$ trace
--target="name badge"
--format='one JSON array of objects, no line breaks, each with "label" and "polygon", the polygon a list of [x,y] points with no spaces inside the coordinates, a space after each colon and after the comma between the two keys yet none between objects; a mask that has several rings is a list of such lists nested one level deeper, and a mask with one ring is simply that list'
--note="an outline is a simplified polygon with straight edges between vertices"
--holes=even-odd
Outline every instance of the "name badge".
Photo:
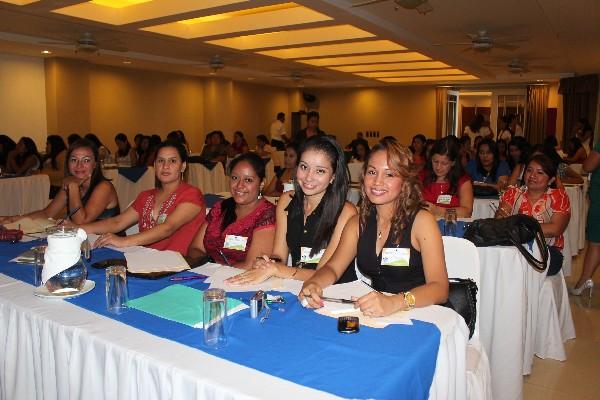
[{"label": "name badge", "polygon": [[448,194],[440,194],[437,198],[437,199],[436,203],[439,204],[450,205],[452,198],[452,196]]},{"label": "name badge", "polygon": [[410,248],[383,248],[382,253],[382,258],[381,265],[386,266],[394,266],[405,267],[409,266],[410,254]]},{"label": "name badge", "polygon": [[161,224],[165,222],[167,218],[167,214],[163,214],[165,213],[159,215],[156,222],[158,223],[156,224]]},{"label": "name badge", "polygon": [[310,254],[312,250],[312,248],[305,247],[301,247],[301,257],[300,261],[304,263],[313,264],[319,263],[320,260],[324,253],[325,249],[323,249],[313,256],[311,258]]},{"label": "name badge", "polygon": [[242,251],[245,251],[248,238],[246,237],[234,235],[226,235],[223,247],[227,249]]}]

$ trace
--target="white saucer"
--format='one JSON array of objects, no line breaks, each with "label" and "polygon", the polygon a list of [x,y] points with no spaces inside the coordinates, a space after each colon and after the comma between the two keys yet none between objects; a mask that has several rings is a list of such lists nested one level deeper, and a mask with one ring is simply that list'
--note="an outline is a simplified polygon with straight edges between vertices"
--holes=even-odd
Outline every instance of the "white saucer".
[{"label": "white saucer", "polygon": [[37,287],[33,290],[33,294],[38,297],[44,298],[61,299],[66,299],[76,297],[84,294],[92,290],[95,286],[95,282],[91,280],[86,280],[85,284],[81,291],[77,292],[50,293],[45,285]]}]

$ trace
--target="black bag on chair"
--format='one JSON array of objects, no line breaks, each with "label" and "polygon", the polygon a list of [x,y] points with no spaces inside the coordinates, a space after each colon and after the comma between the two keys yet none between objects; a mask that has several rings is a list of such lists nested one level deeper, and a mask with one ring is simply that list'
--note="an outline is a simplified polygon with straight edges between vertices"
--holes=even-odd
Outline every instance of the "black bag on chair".
[{"label": "black bag on chair", "polygon": [[[515,246],[533,268],[541,272],[547,268],[548,262],[548,248],[539,222],[533,217],[521,214],[517,214],[508,217],[495,219],[491,218],[475,220],[466,228],[463,238],[472,242],[478,247],[501,246]],[[535,240],[541,253],[541,260],[536,259],[525,247],[524,244]]]},{"label": "black bag on chair", "polygon": [[475,282],[471,279],[449,278],[449,288],[448,301],[444,306],[451,308],[463,317],[469,329],[469,338],[471,338],[474,332],[476,319],[476,296],[478,288]]}]

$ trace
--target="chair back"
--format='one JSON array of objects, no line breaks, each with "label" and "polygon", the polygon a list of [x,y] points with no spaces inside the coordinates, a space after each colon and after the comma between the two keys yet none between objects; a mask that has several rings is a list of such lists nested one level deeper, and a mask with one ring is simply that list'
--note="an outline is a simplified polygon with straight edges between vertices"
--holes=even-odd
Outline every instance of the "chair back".
[{"label": "chair back", "polygon": [[481,290],[480,281],[480,265],[478,252],[473,243],[465,239],[446,236],[442,236],[443,241],[447,273],[449,278],[455,278],[470,279],[474,281],[478,288],[476,299],[477,304],[476,311],[476,322],[473,337],[478,337],[479,333],[479,314],[481,306],[480,299]]}]

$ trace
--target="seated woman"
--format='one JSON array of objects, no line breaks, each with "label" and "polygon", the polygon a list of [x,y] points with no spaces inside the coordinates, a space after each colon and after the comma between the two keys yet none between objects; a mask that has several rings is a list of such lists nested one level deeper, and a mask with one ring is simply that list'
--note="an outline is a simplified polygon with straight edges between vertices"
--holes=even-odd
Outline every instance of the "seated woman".
[{"label": "seated woman", "polygon": [[471,159],[471,140],[469,136],[465,135],[466,136],[462,136],[459,140],[460,150],[460,161],[463,168],[464,170]]},{"label": "seated woman", "polygon": [[530,155],[531,147],[528,141],[524,137],[516,136],[509,142],[508,149],[508,163],[511,171],[511,175],[508,181],[508,185],[513,186],[518,186],[522,185],[525,166],[525,164]]},{"label": "seated woman", "polygon": [[225,137],[221,131],[213,131],[207,135],[207,143],[204,147],[201,153],[200,157],[205,160],[215,162],[220,162],[224,163],[226,161],[229,150],[229,146],[225,141]]},{"label": "seated woman", "polygon": [[129,142],[127,137],[124,133],[120,133],[115,136],[115,142],[117,146],[117,151],[115,154],[115,159],[116,163],[120,166],[135,166],[137,162],[137,154]]},{"label": "seated woman", "polygon": [[0,223],[8,223],[17,221],[22,218],[27,217],[32,219],[41,218],[55,218],[66,207],[71,222],[79,225],[111,217],[120,213],[116,190],[110,182],[103,176],[98,157],[97,147],[91,142],[83,139],[71,145],[66,155],[68,175],[63,179],[62,188],[45,209],[22,216],[17,216],[0,218]]},{"label": "seated woman", "polygon": [[7,159],[6,172],[18,175],[28,175],[39,170],[41,166],[41,158],[38,152],[35,142],[30,137],[22,137],[16,145],[15,149],[10,152]]},{"label": "seated woman", "polygon": [[567,148],[568,150],[567,157],[563,160],[568,164],[578,164],[583,163],[587,157],[587,153],[581,142],[581,140],[577,137],[573,137],[569,139]]},{"label": "seated woman", "polygon": [[[343,151],[337,142],[326,136],[316,136],[305,141],[302,145],[295,183],[295,191],[286,192],[280,198],[277,206],[275,239],[272,253],[255,262],[252,269],[230,279],[231,284],[245,284],[262,282],[272,276],[302,280],[308,279],[330,259],[336,249],[343,229],[347,221],[356,214],[356,208],[346,200],[349,178]],[[354,268],[350,266],[345,274],[340,276],[339,282],[348,282],[356,279]],[[288,267],[285,262],[291,253],[292,267]],[[348,265],[353,264],[352,260],[348,260]]]},{"label": "seated woman", "polygon": [[412,160],[415,165],[418,169],[422,168],[425,164],[426,160],[426,137],[422,134],[416,134],[412,139],[412,143],[410,149],[413,154]]},{"label": "seated woman", "polygon": [[469,176],[465,174],[460,162],[460,154],[458,146],[453,139],[447,138],[436,141],[431,152],[431,159],[427,161],[425,168],[420,172],[419,177],[423,184],[423,197],[427,204],[429,211],[437,217],[443,217],[447,209],[454,208],[458,217],[471,217],[473,206],[473,188]]},{"label": "seated woman", "polygon": [[8,155],[16,146],[16,143],[9,137],[7,135],[1,134],[0,137],[0,169],[6,168],[6,166]]},{"label": "seated woman", "polygon": [[549,157],[552,162],[557,166],[557,187],[562,187],[562,184],[583,184],[584,182],[580,174],[579,174],[563,161],[556,149],[554,143],[556,139],[552,140],[545,140],[543,145],[541,147],[541,154],[544,154]]},{"label": "seated woman", "polygon": [[230,147],[229,152],[229,157],[233,157],[249,152],[249,147],[247,141],[245,140],[243,132],[237,130],[234,134],[233,141]]},{"label": "seated woman", "polygon": [[256,144],[255,151],[260,157],[265,158],[269,158],[271,157],[271,153],[272,153],[277,150],[271,146],[269,141],[267,137],[264,135],[258,135],[256,139]]},{"label": "seated woman", "polygon": [[218,263],[246,269],[251,267],[255,258],[263,254],[271,254],[275,232],[275,206],[260,195],[265,183],[265,165],[261,158],[253,153],[246,153],[232,160],[229,167],[230,190],[232,197],[216,204],[210,211],[191,244],[189,251],[189,256],[195,258],[207,254]]},{"label": "seated woman", "polygon": [[471,178],[475,196],[477,196],[479,191],[481,195],[485,195],[489,192],[498,192],[507,184],[510,173],[509,167],[506,161],[500,161],[498,151],[495,142],[490,139],[483,139],[478,143],[476,157],[469,162],[466,169]]},{"label": "seated woman", "polygon": [[529,160],[525,170],[523,187],[510,187],[503,195],[500,200],[500,204],[496,213],[496,218],[519,214],[524,214],[534,217],[540,224],[550,251],[550,261],[547,276],[555,275],[562,268],[563,259],[562,250],[564,246],[564,239],[563,234],[569,222],[570,216],[570,204],[568,195],[564,189],[555,189],[557,167],[545,154],[535,154]]},{"label": "seated woman", "polygon": [[50,179],[50,198],[53,199],[60,189],[62,184],[62,181],[65,175],[65,162],[67,150],[64,140],[59,135],[50,135],[47,137],[46,148],[46,154],[42,163],[42,173],[48,175]]},{"label": "seated woman", "polygon": [[110,150],[102,143],[96,135],[92,133],[89,133],[85,135],[85,139],[86,139],[94,143],[98,150],[98,152],[99,160],[103,162],[105,161],[109,162],[109,157],[111,154]]},{"label": "seated woman", "polygon": [[364,167],[362,189],[363,196],[359,214],[351,218],[344,229],[340,242],[335,252],[325,265],[305,283],[298,297],[303,304],[316,308],[321,307],[323,289],[333,284],[344,272],[356,256],[357,268],[375,290],[355,300],[355,304],[366,316],[377,317],[389,315],[400,310],[445,303],[449,286],[445,263],[442,238],[437,224],[432,214],[422,209],[421,193],[409,150],[395,143],[382,141],[373,148]]},{"label": "seated woman", "polygon": [[[137,245],[149,247],[160,250],[173,250],[187,256],[189,246],[198,229],[205,219],[205,210],[203,196],[199,189],[182,181],[182,175],[186,167],[187,153],[182,144],[165,141],[158,146],[156,160],[154,165],[156,178],[159,183],[159,188],[147,190],[140,193],[132,205],[121,214],[115,217],[82,226],[88,233],[102,234],[93,245],[97,247],[108,246],[124,247]],[[139,233],[129,236],[121,237],[114,234],[123,231],[136,223],[139,227]]]},{"label": "seated woman", "polygon": [[140,143],[139,148],[136,152],[138,153],[137,158],[136,166],[142,167],[147,166],[152,166],[154,161],[153,150],[150,145],[150,136],[144,135],[140,138]]},{"label": "seated woman", "polygon": [[284,168],[279,170],[269,183],[264,191],[265,196],[274,196],[278,197],[282,195],[284,191],[284,183],[292,182],[295,178],[298,159],[298,151],[297,143],[287,143],[284,154]]},{"label": "seated woman", "polygon": [[349,162],[352,163],[363,163],[368,155],[370,149],[367,141],[363,139],[357,139],[353,141],[352,150],[352,156]]}]

